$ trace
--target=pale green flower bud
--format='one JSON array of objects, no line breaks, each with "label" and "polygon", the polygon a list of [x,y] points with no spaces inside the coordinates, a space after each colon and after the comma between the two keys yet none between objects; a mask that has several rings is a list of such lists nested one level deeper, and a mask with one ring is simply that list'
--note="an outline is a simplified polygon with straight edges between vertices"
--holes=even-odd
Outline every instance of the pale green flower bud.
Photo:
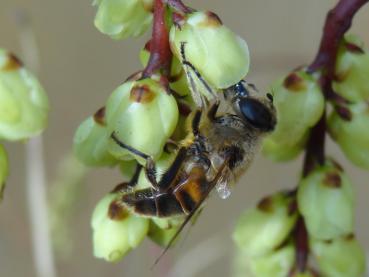
[{"label": "pale green flower bud", "polygon": [[130,180],[134,174],[136,170],[137,164],[138,163],[134,160],[130,160],[128,161],[121,161],[119,165],[120,172],[124,180]]},{"label": "pale green flower bud", "polygon": [[136,37],[142,35],[148,28],[152,21],[152,1],[144,0],[100,0],[93,3],[98,6],[98,8],[94,23],[98,30],[114,39],[123,39],[129,37]]},{"label": "pale green flower bud", "polygon": [[365,275],[365,252],[356,239],[352,235],[344,238],[327,241],[311,240],[310,246],[319,266],[320,271],[324,277],[361,277]]},{"label": "pale green flower bud", "polygon": [[105,116],[105,108],[102,108],[95,113],[95,115],[90,117],[83,122],[79,127],[76,132],[74,138],[74,152],[78,159],[86,165],[91,166],[111,166],[117,164],[118,162],[108,151],[108,146],[110,139],[111,131],[110,133],[106,127]]},{"label": "pale green flower bud", "polygon": [[[150,222],[150,226],[148,234],[148,237],[153,241],[160,246],[164,247],[167,246],[170,241],[174,236],[178,230],[179,225],[174,218],[175,223],[170,222],[174,220],[168,219],[152,219]],[[159,224],[157,224],[157,223],[159,220]],[[161,220],[163,221],[161,223],[160,220]],[[162,226],[165,225],[164,227]]]},{"label": "pale green flower bud", "polygon": [[264,255],[279,246],[286,238],[296,223],[297,216],[294,208],[293,201],[290,197],[282,193],[278,193],[261,201],[256,208],[246,211],[246,213],[242,215],[235,229],[233,236],[233,238],[237,245],[250,256],[257,256]]},{"label": "pale green flower bud", "polygon": [[[157,159],[162,153],[164,145],[175,129],[178,119],[178,108],[175,98],[167,93],[163,86],[151,79],[144,79],[133,82],[126,82],[115,90],[110,97],[106,106],[106,116],[108,128],[111,132],[115,132],[116,137],[125,144]],[[109,152],[119,159],[124,160],[134,159],[134,155],[127,150],[122,148],[114,141],[110,139]],[[137,160],[143,162],[142,158]]]},{"label": "pale green flower bud", "polygon": [[282,248],[271,252],[259,257],[254,258],[250,258],[249,262],[251,271],[254,277],[286,277],[289,273],[294,264],[295,258],[295,250],[292,244],[290,244]]},{"label": "pale green flower bud", "polygon": [[262,151],[265,156],[274,161],[287,161],[296,158],[301,152],[305,147],[305,145],[309,136],[309,132],[305,132],[307,133],[298,141],[293,145],[286,144],[282,144],[272,139],[274,138],[269,138],[268,136],[263,140]]},{"label": "pale green flower bud", "polygon": [[358,37],[349,34],[342,43],[338,53],[336,65],[336,76],[335,81],[333,84],[333,89],[338,93],[347,99],[353,101],[358,101],[367,100],[369,97],[369,84],[368,80],[369,72],[369,51],[365,49],[363,44]]},{"label": "pale green flower bud", "polygon": [[369,169],[369,128],[368,130],[369,122],[369,105],[365,102],[360,102],[358,103],[347,106],[350,112],[351,120],[345,120],[338,115],[336,111],[332,112],[328,122],[329,132],[333,139],[338,143],[348,159],[356,165],[363,168]]},{"label": "pale green flower bud", "polygon": [[172,50],[179,60],[183,60],[180,53],[181,43],[185,41],[185,47],[186,57],[189,62],[194,65],[204,78],[215,88],[226,88],[231,86],[238,82],[245,77],[249,69],[249,51],[246,42],[235,34],[229,29],[223,25],[218,16],[210,12],[195,12],[190,14],[181,22],[172,26],[170,33],[170,41]]},{"label": "pale green flower bud", "polygon": [[7,154],[4,147],[0,143],[0,201],[2,200],[3,194],[5,187],[5,183],[9,173],[9,169],[8,160]]},{"label": "pale green flower bud", "polygon": [[22,140],[39,134],[46,127],[49,108],[46,94],[38,81],[28,70],[24,68],[19,60],[13,55],[0,48],[0,138],[10,140]]},{"label": "pale green flower bud", "polygon": [[106,261],[113,262],[120,260],[131,250],[139,245],[146,236],[149,229],[149,219],[135,216],[131,214],[116,202],[117,194],[111,193],[107,195],[97,204],[92,216],[91,223],[93,231],[93,249],[95,257],[105,259]]},{"label": "pale green flower bud", "polygon": [[275,145],[280,145],[279,149],[283,148],[287,149],[291,148],[296,150],[301,149],[299,145],[304,139],[310,127],[314,126],[323,114],[325,101],[316,77],[313,76],[301,70],[292,73],[285,78],[279,80],[274,84],[272,88],[274,100],[273,102],[276,109],[278,118],[276,128],[275,130],[267,139],[274,142],[274,150],[277,146]]},{"label": "pale green flower bud", "polygon": [[353,206],[354,198],[352,186],[347,176],[339,169],[331,165],[327,165],[315,170],[302,180],[299,185],[297,196],[299,210],[304,217],[307,229],[310,236],[319,239],[328,240],[340,237],[352,233],[353,227]]}]

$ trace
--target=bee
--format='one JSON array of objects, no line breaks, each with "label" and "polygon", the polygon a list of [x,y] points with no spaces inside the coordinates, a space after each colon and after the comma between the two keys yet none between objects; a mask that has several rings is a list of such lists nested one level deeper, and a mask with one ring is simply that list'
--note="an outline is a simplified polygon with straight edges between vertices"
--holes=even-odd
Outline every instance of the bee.
[{"label": "bee", "polygon": [[[125,188],[121,187],[122,195],[119,201],[122,205],[135,213],[143,216],[167,218],[177,216],[185,216],[185,220],[169,244],[168,248],[184,227],[194,215],[198,211],[212,190],[216,187],[223,191],[223,196],[227,196],[226,187],[237,180],[247,169],[256,153],[263,136],[274,129],[276,122],[276,116],[272,95],[262,96],[257,92],[254,86],[242,81],[222,91],[222,102],[218,95],[210,104],[197,95],[201,107],[194,111],[190,117],[191,121],[189,133],[179,144],[174,160],[157,181],[155,163],[151,157],[131,147],[120,140],[113,131],[111,137],[119,146],[146,160],[144,168],[147,179],[151,182],[151,187],[137,190],[131,190],[137,182],[139,172],[143,168],[139,166],[131,181],[127,183]],[[182,63],[197,76],[211,94],[210,87],[201,76],[194,66],[186,60],[183,43],[182,48]],[[191,74],[187,73],[192,93],[197,93]],[[228,112],[219,112],[221,104],[225,106]]]}]

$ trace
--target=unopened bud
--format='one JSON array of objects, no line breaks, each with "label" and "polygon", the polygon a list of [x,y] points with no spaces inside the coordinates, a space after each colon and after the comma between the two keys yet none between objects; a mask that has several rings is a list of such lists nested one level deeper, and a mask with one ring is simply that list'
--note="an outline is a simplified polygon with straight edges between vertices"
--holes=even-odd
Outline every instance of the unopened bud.
[{"label": "unopened bud", "polygon": [[100,0],[93,3],[99,7],[95,18],[95,25],[98,30],[114,39],[123,39],[129,37],[136,37],[142,35],[148,28],[152,21],[152,15],[151,11],[152,7],[152,0]]},{"label": "unopened bud", "polygon": [[185,50],[186,58],[214,88],[226,88],[235,84],[245,77],[249,69],[249,51],[246,42],[221,23],[218,16],[210,12],[195,12],[186,16],[185,20],[174,25],[170,32],[170,41],[173,52],[179,60],[182,60],[181,51],[181,44],[185,42]]}]

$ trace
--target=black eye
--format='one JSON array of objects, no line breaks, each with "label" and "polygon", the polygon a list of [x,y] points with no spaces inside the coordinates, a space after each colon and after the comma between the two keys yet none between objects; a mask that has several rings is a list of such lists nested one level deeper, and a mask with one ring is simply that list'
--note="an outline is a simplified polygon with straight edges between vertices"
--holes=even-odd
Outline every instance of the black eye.
[{"label": "black eye", "polygon": [[275,122],[271,113],[262,103],[254,99],[250,98],[244,98],[239,101],[239,107],[241,113],[248,122],[256,128],[265,131],[270,131],[274,129]]}]

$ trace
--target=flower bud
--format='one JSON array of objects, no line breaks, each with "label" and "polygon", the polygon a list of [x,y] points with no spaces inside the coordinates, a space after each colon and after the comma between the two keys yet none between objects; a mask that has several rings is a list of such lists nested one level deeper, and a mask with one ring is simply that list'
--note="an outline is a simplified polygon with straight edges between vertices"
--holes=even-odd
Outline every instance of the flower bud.
[{"label": "flower bud", "polygon": [[110,193],[100,200],[93,213],[91,223],[93,231],[93,245],[95,257],[105,259],[106,261],[113,262],[120,260],[132,249],[137,247],[145,237],[149,228],[149,219],[144,218],[129,214],[123,207],[116,202],[117,194]]},{"label": "flower bud", "polygon": [[214,88],[226,88],[231,86],[238,82],[245,77],[249,69],[249,51],[246,42],[235,34],[229,29],[223,25],[218,16],[210,12],[195,12],[190,14],[180,22],[172,26],[170,33],[170,41],[172,50],[179,60],[182,60],[181,53],[181,43],[185,42],[185,50],[186,58]]},{"label": "flower bud", "polygon": [[247,211],[239,220],[234,233],[233,238],[237,245],[250,256],[256,257],[257,256],[264,255],[277,247],[285,240],[295,224],[297,217],[294,209],[293,208],[293,200],[288,196],[282,193],[278,193],[261,201],[256,208]]},{"label": "flower bud", "polygon": [[328,240],[340,237],[351,233],[353,229],[353,206],[354,198],[352,185],[346,175],[339,169],[331,165],[326,165],[315,170],[302,180],[299,185],[297,196],[299,210],[304,218],[309,235],[318,239]]},{"label": "flower bud", "polygon": [[[106,106],[106,116],[108,128],[111,132],[115,132],[116,137],[123,143],[157,159],[161,155],[164,145],[173,132],[176,126],[178,118],[178,108],[175,98],[167,93],[163,86],[159,83],[151,79],[144,79],[133,82],[126,82],[115,90],[110,97]],[[119,159],[124,160],[134,159],[134,155],[127,150],[121,147],[114,141],[110,139],[109,152]],[[142,163],[143,159],[137,159]]]},{"label": "flower bud", "polygon": [[307,133],[298,141],[293,145],[287,145],[277,142],[271,138],[267,136],[263,141],[262,150],[263,154],[273,161],[286,161],[291,160],[297,157],[305,147],[305,145],[309,136],[309,132],[305,132]]},{"label": "flower bud", "polygon": [[86,165],[91,166],[111,166],[117,164],[118,161],[108,152],[108,146],[110,139],[111,132],[108,131],[106,127],[105,116],[105,107],[96,112],[94,116],[90,117],[83,122],[79,127],[76,132],[74,138],[74,152],[78,159]]},{"label": "flower bud", "polygon": [[100,0],[93,3],[99,7],[94,21],[95,25],[98,30],[114,39],[123,39],[129,37],[137,37],[143,34],[148,28],[152,21],[152,0]]},{"label": "flower bud", "polygon": [[299,145],[304,139],[310,127],[314,126],[323,114],[325,101],[319,85],[316,78],[302,70],[299,70],[292,73],[285,78],[277,81],[272,88],[274,100],[273,102],[276,109],[278,118],[276,128],[275,130],[267,139],[274,142],[274,150],[279,145],[279,149],[283,148],[288,149],[296,149],[292,153],[301,148]]},{"label": "flower bud", "polygon": [[338,52],[336,67],[336,76],[335,81],[333,84],[333,89],[338,93],[347,99],[355,102],[357,101],[368,100],[369,96],[369,85],[368,81],[369,71],[369,51],[365,49],[363,44],[358,37],[349,34],[342,43]]},{"label": "flower bud", "polygon": [[130,180],[134,174],[136,170],[137,165],[138,165],[136,161],[135,160],[131,160],[129,161],[122,161],[119,163],[119,167],[121,175],[122,175],[123,179],[128,180]]},{"label": "flower bud", "polygon": [[24,68],[21,62],[13,55],[0,48],[0,139],[13,140],[19,140],[26,139],[32,136],[38,135],[46,126],[49,107],[47,97],[43,89],[37,80],[28,70]]},{"label": "flower bud", "polygon": [[295,259],[295,251],[293,246],[294,245],[290,244],[280,249],[275,250],[265,255],[258,257],[254,258],[250,258],[249,262],[251,271],[254,277],[271,277],[269,276],[278,277],[287,277],[290,271],[293,266]]},{"label": "flower bud", "polygon": [[311,240],[310,246],[319,266],[322,276],[331,277],[360,277],[365,275],[365,252],[353,236],[350,236],[330,241]]},{"label": "flower bud", "polygon": [[[178,221],[174,223],[171,223],[172,219],[157,219],[152,219],[150,222],[150,226],[148,234],[148,237],[153,241],[160,246],[164,247],[167,246],[170,241],[174,236],[178,230],[179,226]],[[161,224],[162,225],[157,224],[158,220]],[[165,227],[161,226],[166,223]],[[162,222],[161,223],[160,220],[162,220]]]},{"label": "flower bud", "polygon": [[368,128],[369,124],[369,105],[365,102],[360,102],[360,103],[349,105],[347,106],[350,113],[350,120],[344,120],[336,111],[332,112],[328,122],[329,132],[333,139],[337,142],[344,153],[349,160],[356,165],[369,170],[369,132]]},{"label": "flower bud", "polygon": [[8,160],[7,154],[4,147],[0,143],[0,201],[2,200],[5,187],[5,183],[9,173],[9,169]]}]

